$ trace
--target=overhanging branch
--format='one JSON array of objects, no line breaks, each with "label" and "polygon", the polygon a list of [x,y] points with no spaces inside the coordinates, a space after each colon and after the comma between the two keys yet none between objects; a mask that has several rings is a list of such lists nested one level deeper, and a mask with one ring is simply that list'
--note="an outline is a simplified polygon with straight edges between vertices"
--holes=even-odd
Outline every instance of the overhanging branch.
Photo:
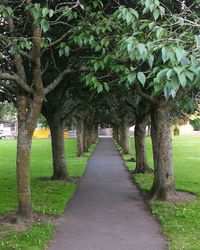
[{"label": "overhanging branch", "polygon": [[[20,87],[27,92],[32,94],[33,92],[32,88],[25,83],[17,74],[4,73],[0,73],[0,80],[9,80],[12,81],[16,82],[18,85]],[[0,81],[0,85],[4,86],[2,85],[5,84]]]},{"label": "overhanging branch", "polygon": [[157,100],[151,96],[143,92],[139,84],[137,82],[136,86],[136,90],[135,93],[137,94],[148,101],[153,104],[157,104]]},{"label": "overhanging branch", "polygon": [[82,71],[86,71],[86,68],[74,69],[70,69],[68,68],[64,70],[53,82],[44,89],[44,95],[47,95],[49,93],[61,83],[64,78],[67,74],[71,74],[78,73]]}]

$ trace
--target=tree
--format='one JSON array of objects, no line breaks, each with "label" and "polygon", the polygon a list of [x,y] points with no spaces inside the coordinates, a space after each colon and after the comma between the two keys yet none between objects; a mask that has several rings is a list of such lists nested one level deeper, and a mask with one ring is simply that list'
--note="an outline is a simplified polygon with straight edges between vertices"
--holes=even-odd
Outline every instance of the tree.
[{"label": "tree", "polygon": [[146,149],[146,127],[150,120],[150,109],[149,105],[145,100],[141,100],[140,103],[139,103],[135,113],[135,129],[134,133],[135,141],[136,163],[136,167],[134,171],[135,174],[140,173],[151,173],[153,172],[151,168],[150,169],[147,162]]},{"label": "tree", "polygon": [[[83,23],[80,29],[84,32],[75,35],[76,41],[80,44],[84,36],[84,44],[91,47],[97,54],[96,58],[91,61],[89,65],[93,66],[93,71],[85,77],[87,85],[93,86],[100,91],[109,88],[109,84],[110,80],[113,75],[118,76],[118,82],[122,83],[130,88],[134,88],[136,94],[147,100],[151,107],[152,135],[155,174],[154,175],[154,183],[152,189],[152,199],[167,199],[175,193],[173,172],[170,121],[170,113],[172,108],[177,105],[177,101],[181,99],[186,89],[198,88],[199,74],[199,65],[196,52],[192,49],[197,47],[193,36],[187,29],[183,28],[184,24],[181,18],[182,23],[177,23],[177,18],[170,13],[165,16],[166,10],[160,1],[142,0],[138,2],[140,7],[137,10],[128,6],[121,6],[113,13],[108,14],[100,10],[90,25]],[[182,6],[178,5],[180,13]],[[99,73],[104,71],[104,77]],[[90,43],[91,40],[96,42]]]},{"label": "tree", "polygon": [[52,1],[48,1],[41,4],[28,1],[9,3],[3,0],[0,6],[1,24],[0,46],[3,53],[1,56],[2,60],[2,68],[0,74],[1,85],[3,84],[12,89],[15,94],[17,102],[18,120],[17,158],[17,189],[19,205],[19,214],[21,217],[30,218],[32,213],[30,182],[30,172],[29,168],[30,162],[30,156],[32,136],[38,119],[45,96],[61,83],[66,74],[71,73],[71,69],[67,67],[52,77],[50,82],[46,85],[43,78],[44,69],[42,63],[45,52],[49,50],[50,54],[53,46],[58,48],[60,54],[64,52],[67,56],[69,52],[69,47],[62,45],[58,46],[66,35],[66,32],[56,40],[51,41],[50,26],[55,28],[56,20],[63,18],[66,24],[68,21],[68,17],[64,17],[63,13],[69,13],[74,6],[69,3],[66,8],[62,9],[62,3],[60,8]]}]

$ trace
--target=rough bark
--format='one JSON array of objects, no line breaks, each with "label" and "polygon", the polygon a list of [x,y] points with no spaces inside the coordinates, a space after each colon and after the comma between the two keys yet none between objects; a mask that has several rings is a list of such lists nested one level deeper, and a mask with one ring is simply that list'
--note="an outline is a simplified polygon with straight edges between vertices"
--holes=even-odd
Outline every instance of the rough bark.
[{"label": "rough bark", "polygon": [[125,120],[124,120],[121,127],[121,147],[122,145],[123,154],[131,154],[131,145],[130,138],[129,125],[127,121]]},{"label": "rough bark", "polygon": [[87,140],[88,150],[89,148],[92,143],[92,128],[91,124],[88,124],[87,127]]},{"label": "rough bark", "polygon": [[116,133],[117,139],[117,141],[120,145],[121,139],[121,132],[119,126],[118,125]]},{"label": "rough bark", "polygon": [[118,126],[114,126],[113,129],[113,137],[116,142],[119,143],[119,127]]},{"label": "rough bark", "polygon": [[68,177],[67,171],[66,156],[65,152],[64,135],[64,122],[62,118],[61,119],[60,114],[51,114],[47,118],[51,133],[52,156],[53,158],[53,172],[52,179],[55,180],[66,180]]},{"label": "rough bark", "polygon": [[142,173],[151,173],[153,172],[151,168],[150,169],[147,162],[146,151],[146,128],[149,121],[149,115],[145,115],[141,117],[136,117],[135,132],[134,130],[135,143],[136,161],[136,167],[134,171],[135,174]]},{"label": "rough bark", "polygon": [[83,150],[84,152],[88,152],[89,145],[88,144],[88,128],[86,122],[84,122],[83,131]]},{"label": "rough bark", "polygon": [[39,114],[41,109],[43,99],[43,95],[39,93],[36,93],[33,98],[33,102],[30,108],[27,95],[24,91],[19,91],[17,98],[18,120],[18,128],[17,151],[16,163],[17,167],[17,189],[19,208],[18,214],[22,217],[28,219],[31,217],[32,213],[31,195],[30,182],[30,156],[32,140],[32,136],[34,132]]},{"label": "rough bark", "polygon": [[96,142],[96,129],[94,124],[92,125],[91,134],[91,140],[92,144],[95,144]]},{"label": "rough bark", "polygon": [[169,200],[170,196],[174,194],[175,190],[174,181],[173,167],[172,156],[172,142],[171,135],[169,113],[170,115],[169,107],[164,103],[160,103],[159,105],[155,105],[152,110],[151,119],[151,130],[152,128],[151,134],[153,151],[154,165],[154,180],[151,192],[152,192],[152,200],[156,200],[158,199],[165,200]]},{"label": "rough bark", "polygon": [[83,150],[84,152],[83,147],[83,120],[81,119],[76,119],[76,123],[77,139],[77,157],[79,157],[83,156],[84,153]]},{"label": "rough bark", "polygon": [[22,217],[30,218],[32,213],[31,195],[30,182],[30,168],[29,164],[30,160],[31,138],[28,136],[27,129],[25,123],[21,122],[18,126],[18,130],[17,149],[17,157],[16,161],[17,169],[17,191],[18,197],[19,209],[18,214]]},{"label": "rough bark", "polygon": [[98,139],[99,132],[98,129],[98,125],[99,124],[95,125],[95,143]]}]

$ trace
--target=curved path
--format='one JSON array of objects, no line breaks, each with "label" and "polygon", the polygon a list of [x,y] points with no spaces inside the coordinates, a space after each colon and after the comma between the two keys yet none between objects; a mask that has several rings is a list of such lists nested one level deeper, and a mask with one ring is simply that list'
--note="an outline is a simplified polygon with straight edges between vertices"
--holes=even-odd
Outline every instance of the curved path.
[{"label": "curved path", "polygon": [[80,184],[79,189],[70,203],[62,218],[58,219],[56,223],[57,230],[55,236],[48,249],[51,250],[160,250],[167,249],[167,241],[161,236],[159,224],[155,220],[144,203],[136,187],[131,182],[128,174],[125,169],[124,164],[111,139],[105,138],[100,140],[88,163],[87,171]]}]

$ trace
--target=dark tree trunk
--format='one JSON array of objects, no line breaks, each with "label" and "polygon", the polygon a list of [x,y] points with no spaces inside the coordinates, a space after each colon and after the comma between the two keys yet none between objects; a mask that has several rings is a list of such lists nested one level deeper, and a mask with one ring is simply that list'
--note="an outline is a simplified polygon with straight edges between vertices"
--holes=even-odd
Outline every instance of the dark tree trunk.
[{"label": "dark tree trunk", "polygon": [[81,119],[76,119],[76,123],[77,137],[77,157],[82,157],[84,153],[83,150],[83,120]]},{"label": "dark tree trunk", "polygon": [[117,141],[120,145],[121,139],[121,132],[119,127],[118,125],[116,134],[117,138]]},{"label": "dark tree trunk", "polygon": [[145,115],[141,117],[136,117],[136,121],[134,134],[135,138],[135,143],[136,161],[136,167],[134,172],[135,174],[142,173],[151,173],[153,172],[151,168],[150,169],[147,162],[146,151],[146,128],[149,121],[149,115]]},{"label": "dark tree trunk", "polygon": [[95,125],[95,143],[98,139],[98,134],[99,136],[98,132],[99,134],[98,126],[99,125]]},{"label": "dark tree trunk", "polygon": [[115,141],[117,141],[116,132],[116,127],[113,127],[113,129],[112,136]]},{"label": "dark tree trunk", "polygon": [[88,128],[86,122],[84,122],[83,131],[83,150],[84,152],[88,152],[89,145],[88,144]]},{"label": "dark tree trunk", "polygon": [[165,200],[169,199],[171,195],[175,194],[174,177],[173,171],[172,152],[172,143],[170,125],[170,112],[169,107],[164,103],[159,104],[161,105],[157,105],[153,107],[151,118],[152,123],[151,126],[152,131],[151,132],[153,152],[154,164],[154,180],[152,188],[152,200],[156,200],[158,199]]},{"label": "dark tree trunk", "polygon": [[95,144],[96,142],[96,129],[95,125],[92,125],[92,129],[91,133],[92,139],[91,140],[92,144]]},{"label": "dark tree trunk", "polygon": [[121,131],[121,144],[123,152],[123,154],[131,154],[131,145],[130,138],[129,125],[127,121],[125,119],[122,124]]},{"label": "dark tree trunk", "polygon": [[92,143],[92,127],[89,123],[87,126],[87,140],[88,150],[89,148]]},{"label": "dark tree trunk", "polygon": [[119,127],[118,126],[114,126],[113,129],[113,138],[118,144],[119,142]]},{"label": "dark tree trunk", "polygon": [[47,118],[51,133],[52,156],[53,158],[53,172],[52,179],[55,180],[66,180],[68,177],[67,171],[66,156],[65,152],[64,135],[64,122],[62,118],[61,120],[60,114],[52,114],[47,116],[49,117]]}]

